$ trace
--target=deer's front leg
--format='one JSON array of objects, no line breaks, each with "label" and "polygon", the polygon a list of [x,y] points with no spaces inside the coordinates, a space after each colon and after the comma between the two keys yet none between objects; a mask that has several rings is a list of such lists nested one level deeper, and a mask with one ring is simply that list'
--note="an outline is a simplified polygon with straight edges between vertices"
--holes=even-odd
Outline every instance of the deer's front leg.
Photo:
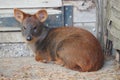
[{"label": "deer's front leg", "polygon": [[36,52],[35,55],[35,60],[37,61],[41,61],[43,59],[40,57],[40,53],[38,52]]}]

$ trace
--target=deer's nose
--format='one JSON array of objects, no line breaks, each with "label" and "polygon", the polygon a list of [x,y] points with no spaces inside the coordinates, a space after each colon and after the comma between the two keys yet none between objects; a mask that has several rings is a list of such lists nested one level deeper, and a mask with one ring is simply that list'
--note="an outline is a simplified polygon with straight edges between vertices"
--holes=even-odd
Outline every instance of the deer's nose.
[{"label": "deer's nose", "polygon": [[32,39],[32,37],[31,36],[27,36],[26,39],[27,41],[31,41]]}]

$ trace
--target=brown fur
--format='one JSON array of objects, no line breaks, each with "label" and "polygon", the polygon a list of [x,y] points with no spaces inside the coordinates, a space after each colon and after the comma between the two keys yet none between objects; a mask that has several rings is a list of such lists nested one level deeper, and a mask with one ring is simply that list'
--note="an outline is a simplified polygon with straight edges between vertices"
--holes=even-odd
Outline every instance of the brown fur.
[{"label": "brown fur", "polygon": [[[23,12],[20,14],[24,13],[24,15],[22,15],[22,19],[21,19],[18,17],[17,17],[16,12],[20,12],[19,8],[17,11],[15,8],[14,12],[15,14],[15,18],[18,18],[17,20],[21,23],[26,27],[26,31],[29,26],[25,26],[25,24],[35,25],[39,25],[37,27],[37,29],[39,33],[36,34],[31,36],[33,39],[30,41],[28,41],[31,47],[35,53],[36,54],[35,59],[38,61],[44,62],[48,62],[52,60],[55,61],[56,64],[64,65],[66,67],[74,70],[86,72],[84,71],[94,71],[98,70],[103,66],[104,60],[104,55],[103,55],[101,47],[98,41],[91,33],[86,30],[80,28],[70,27],[63,27],[50,29],[44,26],[43,22],[47,19],[46,17],[47,15],[45,11],[44,13],[44,9],[41,16],[45,15],[43,16],[45,17],[39,17],[39,16],[41,13],[41,11],[40,11],[33,15],[28,14],[27,14]],[[30,23],[27,20],[25,23],[26,18],[30,18]],[[28,30],[28,33],[30,33],[26,35],[32,34],[31,33],[31,30]],[[32,21],[31,21],[31,17],[33,18]],[[30,17],[27,16],[29,15],[30,15]],[[33,29],[34,26],[31,28]],[[24,16],[25,14],[26,16]],[[39,20],[39,24],[38,23]],[[24,20],[23,18],[24,17]],[[45,19],[42,19],[43,18]]]}]

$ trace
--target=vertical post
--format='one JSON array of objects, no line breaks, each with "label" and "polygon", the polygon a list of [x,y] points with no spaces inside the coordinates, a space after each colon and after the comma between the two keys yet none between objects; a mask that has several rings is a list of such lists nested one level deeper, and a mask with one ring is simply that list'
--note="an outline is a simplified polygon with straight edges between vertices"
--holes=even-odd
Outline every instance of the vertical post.
[{"label": "vertical post", "polygon": [[104,49],[104,32],[103,19],[103,13],[104,15],[103,11],[104,7],[103,2],[103,0],[96,0],[96,19],[97,33],[97,37],[99,41],[100,42],[103,49]]},{"label": "vertical post", "polygon": [[115,50],[116,56],[115,54],[116,58],[116,62],[117,60],[120,64],[120,50]]},{"label": "vertical post", "polygon": [[73,26],[73,6],[71,5],[64,5],[64,26]]},{"label": "vertical post", "polygon": [[104,37],[104,51],[105,55],[109,55],[108,56],[112,55],[113,52],[115,52],[113,48],[113,44],[111,40],[108,39],[109,31],[108,33],[107,26],[110,26],[112,22],[113,21],[109,20],[108,19],[110,15],[110,10],[109,12],[110,8],[110,1],[112,0],[103,0],[104,2],[103,16],[103,31],[104,35],[103,33]]}]

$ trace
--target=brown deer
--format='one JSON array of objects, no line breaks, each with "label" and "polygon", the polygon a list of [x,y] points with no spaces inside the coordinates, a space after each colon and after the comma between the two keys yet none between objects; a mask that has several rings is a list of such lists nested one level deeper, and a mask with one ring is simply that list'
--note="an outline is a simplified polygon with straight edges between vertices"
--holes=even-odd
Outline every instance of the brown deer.
[{"label": "brown deer", "polygon": [[47,62],[51,61],[55,61],[56,64],[59,64],[64,66],[73,70],[81,71],[85,72],[86,71],[94,71],[98,70],[103,66],[104,62],[104,55],[101,48],[100,44],[96,38],[89,32],[88,31],[83,29],[70,26],[71,27],[66,27],[52,28],[46,27],[44,23],[46,20],[48,16],[47,11],[45,10],[41,10],[37,12],[34,14],[28,14],[18,9],[14,9],[14,15],[17,21],[18,21],[23,25],[22,30],[22,35],[25,37],[26,41],[34,52],[36,61]]}]

